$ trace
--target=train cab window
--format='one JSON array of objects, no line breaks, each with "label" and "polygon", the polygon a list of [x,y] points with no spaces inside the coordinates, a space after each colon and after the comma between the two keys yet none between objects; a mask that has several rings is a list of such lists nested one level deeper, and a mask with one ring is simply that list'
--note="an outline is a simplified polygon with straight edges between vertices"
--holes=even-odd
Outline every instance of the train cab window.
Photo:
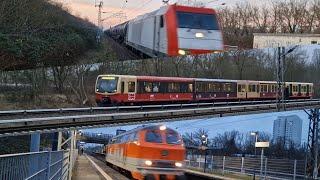
[{"label": "train cab window", "polygon": [[154,131],[154,130],[152,131],[150,130],[146,132],[145,140],[146,142],[157,143],[162,143],[162,137],[159,131]]},{"label": "train cab window", "polygon": [[131,92],[135,92],[135,82],[128,82],[128,92],[130,93]]},{"label": "train cab window", "polygon": [[166,133],[166,140],[167,144],[181,144],[182,142],[182,141],[179,135],[177,135],[179,134],[175,132],[171,130],[172,131],[168,130]]},{"label": "train cab window", "polygon": [[160,28],[163,28],[164,26],[164,22],[163,15],[161,15],[160,18]]},{"label": "train cab window", "polygon": [[182,12],[177,12],[177,16],[178,24],[179,28],[199,29],[212,30],[218,30],[219,28],[219,27],[216,15],[212,14],[202,14],[198,13]]},{"label": "train cab window", "polygon": [[112,77],[106,76],[108,77],[101,77],[97,80],[96,91],[102,93],[113,93],[117,91],[117,89],[118,77]]}]

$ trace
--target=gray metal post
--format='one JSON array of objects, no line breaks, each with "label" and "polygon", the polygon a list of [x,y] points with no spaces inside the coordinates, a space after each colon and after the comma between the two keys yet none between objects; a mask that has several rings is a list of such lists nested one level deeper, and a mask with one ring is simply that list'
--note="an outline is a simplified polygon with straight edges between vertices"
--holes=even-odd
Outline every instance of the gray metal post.
[{"label": "gray metal post", "polygon": [[294,167],[293,180],[297,179],[296,178],[296,172],[297,160],[294,160]]},{"label": "gray metal post", "polygon": [[264,174],[264,179],[267,179],[267,163],[268,159],[266,157],[265,159],[265,167],[264,171],[265,169]]},{"label": "gray metal post", "polygon": [[62,132],[58,132],[58,148],[57,149],[58,151],[62,149],[61,145],[62,143]]},{"label": "gray metal post", "polygon": [[214,164],[213,158],[214,156],[212,154],[211,159],[211,169],[213,172],[213,162]]},{"label": "gray metal post", "polygon": [[282,85],[281,92],[281,103],[283,110],[285,110],[284,99],[285,82],[284,79],[284,72],[285,68],[284,70],[285,64],[284,65],[285,57],[285,47],[282,47],[282,55],[283,55],[281,59],[281,81]]},{"label": "gray metal post", "polygon": [[199,158],[199,168],[201,168],[201,156],[200,154],[198,160]]},{"label": "gray metal post", "polygon": [[76,132],[75,130],[71,130],[70,133],[71,133],[70,148],[70,155],[69,162],[70,160],[69,173],[69,180],[71,180],[72,176],[73,169],[73,165],[74,161],[73,163],[74,154],[75,140],[75,136]]},{"label": "gray metal post", "polygon": [[244,173],[244,157],[242,157],[241,160],[241,173]]},{"label": "gray metal post", "polygon": [[40,133],[36,132],[38,133],[35,133],[31,134],[30,148],[30,152],[39,152],[40,148]]},{"label": "gray metal post", "polygon": [[260,173],[260,179],[263,175],[263,162],[264,152],[264,148],[262,148],[261,153],[261,160]]},{"label": "gray metal post", "polygon": [[278,47],[278,53],[277,68],[277,85],[278,83],[277,92],[277,110],[280,111],[281,97],[280,99],[281,91],[281,84],[282,86],[281,77],[281,49],[282,48]]},{"label": "gray metal post", "polygon": [[225,156],[223,156],[223,169],[222,173],[224,176],[225,166]]},{"label": "gray metal post", "polygon": [[51,151],[49,151],[48,154],[47,162],[47,166],[46,179],[50,180],[50,174],[51,166],[50,168],[51,164]]}]

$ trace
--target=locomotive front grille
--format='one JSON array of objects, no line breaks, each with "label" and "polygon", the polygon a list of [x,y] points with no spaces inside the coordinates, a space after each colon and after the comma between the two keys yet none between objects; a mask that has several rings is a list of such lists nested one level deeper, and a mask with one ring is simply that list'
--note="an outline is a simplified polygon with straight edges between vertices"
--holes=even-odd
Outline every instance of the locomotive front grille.
[{"label": "locomotive front grille", "polygon": [[158,161],[154,163],[155,168],[156,167],[165,168],[175,168],[175,166],[174,162],[166,161]]}]

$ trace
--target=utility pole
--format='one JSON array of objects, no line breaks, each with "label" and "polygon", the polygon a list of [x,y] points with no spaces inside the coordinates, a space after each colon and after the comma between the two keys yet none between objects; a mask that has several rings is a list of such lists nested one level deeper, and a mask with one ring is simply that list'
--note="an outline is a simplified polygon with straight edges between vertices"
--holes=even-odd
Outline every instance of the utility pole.
[{"label": "utility pole", "polygon": [[281,103],[281,101],[282,97],[281,99],[282,91],[281,93],[282,85],[282,81],[281,83],[282,75],[281,77],[282,71],[281,54],[281,47],[279,46],[277,50],[278,50],[277,68],[277,97],[276,95],[277,101],[277,110],[280,111]]},{"label": "utility pole", "polygon": [[98,29],[96,37],[98,43],[100,43],[101,39],[102,32],[103,28],[102,23],[102,18],[101,16],[102,12],[103,2],[104,1],[100,0],[99,4],[95,4],[95,7],[98,7]]},{"label": "utility pole", "polygon": [[282,51],[281,66],[281,81],[282,85],[281,92],[281,101],[282,109],[285,110],[285,103],[284,105],[285,101],[284,103],[285,99],[284,99],[285,97],[285,90],[286,86],[285,85],[284,74],[285,68],[284,70],[285,65],[284,64],[286,52],[285,54],[285,47],[282,47]]},{"label": "utility pole", "polygon": [[315,108],[317,109],[312,109],[311,108],[310,113],[305,110],[305,111],[309,116],[309,124],[308,141],[307,148],[305,172],[307,177],[311,177],[313,179],[317,179],[318,177],[319,171],[319,167],[320,167],[318,162],[319,156],[319,113],[319,108]]}]

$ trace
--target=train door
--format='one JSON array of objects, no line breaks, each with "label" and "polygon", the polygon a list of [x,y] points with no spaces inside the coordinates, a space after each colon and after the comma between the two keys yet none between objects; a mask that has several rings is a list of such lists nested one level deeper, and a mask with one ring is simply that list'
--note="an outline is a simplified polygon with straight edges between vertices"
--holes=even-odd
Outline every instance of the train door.
[{"label": "train door", "polygon": [[293,85],[291,84],[289,84],[289,96],[292,96],[293,94]]},{"label": "train door", "polygon": [[298,84],[298,96],[301,96],[301,84]]},{"label": "train door", "polygon": [[131,101],[135,101],[136,99],[137,79],[134,77],[124,77],[122,78],[121,79],[121,87],[123,84],[124,86],[124,87],[122,90],[122,86],[121,88],[121,92],[123,90],[123,94],[127,94],[127,99],[122,99],[123,102]]},{"label": "train door", "polygon": [[308,83],[306,86],[306,96],[309,96],[310,92],[310,85]]},{"label": "train door", "polygon": [[163,28],[163,17],[162,15],[160,16],[155,16],[154,21],[154,30],[153,49],[155,53],[161,52],[160,51],[160,42],[161,38],[160,36],[161,32],[160,34],[160,29]]},{"label": "train door", "polygon": [[259,84],[257,83],[252,82],[248,84],[247,98],[249,99],[253,99],[258,98],[260,97],[259,88]]},{"label": "train door", "polygon": [[245,82],[239,82],[237,85],[237,98],[240,99],[246,99],[247,97],[247,89],[246,85],[247,86]]}]

